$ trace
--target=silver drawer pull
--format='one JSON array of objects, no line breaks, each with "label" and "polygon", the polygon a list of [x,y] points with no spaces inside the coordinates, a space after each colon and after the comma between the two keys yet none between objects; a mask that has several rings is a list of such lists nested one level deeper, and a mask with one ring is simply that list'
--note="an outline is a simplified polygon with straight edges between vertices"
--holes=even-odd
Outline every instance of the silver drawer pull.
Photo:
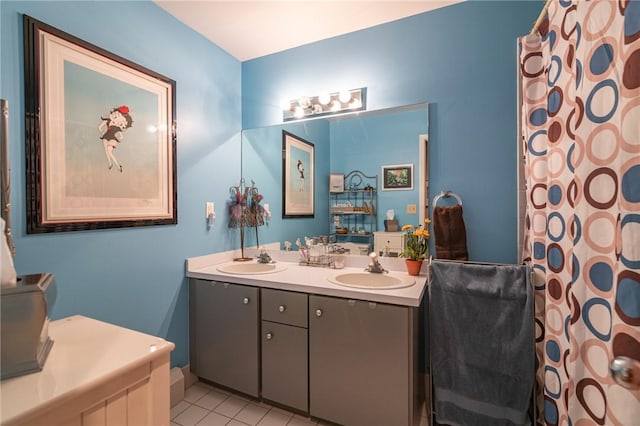
[{"label": "silver drawer pull", "polygon": [[317,317],[321,317],[323,315],[323,311],[321,309],[317,309],[316,311],[316,315]]},{"label": "silver drawer pull", "polygon": [[267,332],[266,334],[266,338],[267,340],[271,340],[273,337],[273,336],[272,332]]},{"label": "silver drawer pull", "polygon": [[278,309],[280,313],[281,313],[285,312],[286,308],[286,306],[284,305],[280,305]]},{"label": "silver drawer pull", "polygon": [[250,299],[247,297],[245,297],[243,300],[243,304],[247,305],[248,303],[249,305]]},{"label": "silver drawer pull", "polygon": [[628,357],[618,356],[609,365],[611,375],[618,384],[630,390],[640,389],[640,361]]}]

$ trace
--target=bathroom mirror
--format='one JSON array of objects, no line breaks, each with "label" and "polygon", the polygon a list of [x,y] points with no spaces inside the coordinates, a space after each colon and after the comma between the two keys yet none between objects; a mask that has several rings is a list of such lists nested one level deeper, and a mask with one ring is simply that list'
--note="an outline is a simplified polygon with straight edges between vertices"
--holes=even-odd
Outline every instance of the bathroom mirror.
[{"label": "bathroom mirror", "polygon": [[[289,241],[295,251],[295,242],[299,238],[328,235],[333,217],[330,213],[329,196],[329,181],[332,174],[347,174],[354,169],[370,176],[377,175],[377,192],[376,225],[377,231],[384,231],[384,221],[389,210],[394,210],[394,217],[401,225],[422,223],[428,212],[428,104],[419,104],[374,111],[363,112],[340,116],[289,122],[266,127],[242,130],[242,176],[248,184],[254,182],[263,197],[262,204],[268,206],[271,216],[259,230],[259,244]],[[313,143],[315,152],[315,213],[313,218],[282,218],[282,145],[283,131]],[[413,164],[413,188],[406,190],[383,190],[381,171],[383,166]],[[245,245],[255,245],[255,233],[248,232]],[[362,239],[354,238],[353,242],[362,243]]]}]

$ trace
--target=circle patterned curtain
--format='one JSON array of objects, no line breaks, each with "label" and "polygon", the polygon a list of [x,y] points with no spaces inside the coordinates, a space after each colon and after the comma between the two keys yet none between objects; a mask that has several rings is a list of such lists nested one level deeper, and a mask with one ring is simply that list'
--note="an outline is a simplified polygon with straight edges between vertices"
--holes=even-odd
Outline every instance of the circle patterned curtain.
[{"label": "circle patterned curtain", "polygon": [[521,39],[520,69],[522,77],[522,136],[527,194],[527,205],[524,256],[532,264],[536,294],[536,338],[539,423],[551,425],[640,425],[640,391],[627,389],[614,382],[607,367],[617,355],[640,360],[640,1],[554,1],[549,6],[548,20],[541,26],[540,35]]}]

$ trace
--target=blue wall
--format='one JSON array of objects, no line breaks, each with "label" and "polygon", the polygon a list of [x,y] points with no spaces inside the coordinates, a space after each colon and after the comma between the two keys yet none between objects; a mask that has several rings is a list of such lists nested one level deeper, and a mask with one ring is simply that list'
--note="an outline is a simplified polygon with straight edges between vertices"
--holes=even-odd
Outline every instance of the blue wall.
[{"label": "blue wall", "polygon": [[[19,274],[53,272],[58,284],[58,298],[51,312],[53,319],[81,314],[166,338],[176,343],[171,364],[183,366],[188,362],[188,292],[184,275],[185,258],[237,248],[238,234],[227,229],[224,208],[230,187],[240,180],[240,129],[280,123],[279,99],[341,88],[368,87],[368,110],[428,102],[432,191],[451,188],[464,198],[471,258],[490,261],[515,262],[516,192],[516,71],[515,38],[527,32],[540,10],[540,1],[466,2],[410,18],[250,61],[242,64],[149,1],[98,2],[94,1],[42,2],[0,1],[1,34],[0,96],[10,102],[10,156],[12,167],[12,224],[17,248],[16,267]],[[178,167],[178,225],[26,236],[22,13],[27,14],[177,81]],[[215,201],[219,219],[209,231],[204,216],[205,201]]]},{"label": "blue wall", "polygon": [[425,102],[429,103],[430,190],[432,195],[444,190],[453,190],[462,197],[470,257],[476,261],[517,262],[517,185],[516,174],[517,115],[516,95],[517,79],[516,38],[527,33],[540,12],[541,1],[471,1],[457,4],[383,25],[248,61],[242,63],[243,128],[253,128],[272,124],[281,120],[280,100],[347,88],[367,87],[367,109],[371,110]]},{"label": "blue wall", "polygon": [[[244,130],[242,138],[242,174],[248,185],[253,179],[264,198],[262,203],[269,203],[272,216],[263,227],[258,227],[260,245],[268,243],[290,241],[296,250],[295,242],[297,238],[301,238],[327,234],[328,226],[328,186],[330,143],[329,137],[330,131],[329,124],[324,120],[313,120],[304,122],[290,122],[283,125]],[[283,165],[282,156],[282,147],[283,129],[313,144],[314,148],[314,171],[315,187],[314,218],[282,219],[282,195],[283,191],[282,176]],[[255,232],[249,232],[245,241],[248,246],[256,246]],[[307,169],[307,179],[310,173]]]},{"label": "blue wall", "polygon": [[[18,275],[47,271],[55,275],[59,294],[51,313],[53,319],[80,314],[163,337],[176,343],[171,364],[183,366],[188,363],[188,289],[185,278],[185,258],[236,248],[238,236],[226,229],[223,209],[230,186],[238,183],[240,176],[240,132],[241,126],[240,85],[241,63],[184,25],[151,2],[61,2],[1,1],[1,96],[10,102],[10,154],[12,169],[12,222],[17,250],[15,262]],[[178,225],[41,235],[26,235],[25,212],[25,176],[22,13],[24,13],[175,80],[177,84],[177,125]],[[220,218],[210,231],[205,225],[205,201],[214,201]]]},{"label": "blue wall", "polygon": [[[395,213],[394,218],[399,221],[400,227],[407,224],[418,225],[419,216],[406,214],[406,204],[417,204],[419,197],[419,177],[418,173],[419,159],[419,135],[428,134],[428,109],[424,107],[415,110],[392,112],[382,114],[364,115],[355,120],[337,120],[331,124],[331,172],[347,173],[353,170],[359,170],[369,176],[378,176],[377,209],[377,230],[383,231],[386,211],[392,208]],[[414,164],[413,190],[382,190],[382,165]]]},{"label": "blue wall", "polygon": [[[353,170],[359,170],[370,176],[380,176],[382,165],[413,163],[416,168],[413,179],[414,190],[378,191],[378,217],[377,230],[384,229],[384,213],[389,209],[396,210],[396,219],[403,223],[417,224],[417,215],[410,216],[403,210],[408,203],[416,203],[418,199],[418,136],[428,132],[428,108],[423,103],[418,109],[370,114],[360,114],[331,119],[310,120],[243,130],[242,155],[243,175],[248,185],[254,180],[264,198],[263,203],[269,203],[272,217],[265,226],[259,228],[259,244],[288,241],[293,243],[298,238],[328,234],[333,217],[329,215],[328,184],[330,173],[348,173]],[[282,129],[287,131],[314,144],[315,160],[315,214],[313,218],[296,218],[282,219]],[[246,245],[255,245],[255,234],[252,230],[247,236]]]}]

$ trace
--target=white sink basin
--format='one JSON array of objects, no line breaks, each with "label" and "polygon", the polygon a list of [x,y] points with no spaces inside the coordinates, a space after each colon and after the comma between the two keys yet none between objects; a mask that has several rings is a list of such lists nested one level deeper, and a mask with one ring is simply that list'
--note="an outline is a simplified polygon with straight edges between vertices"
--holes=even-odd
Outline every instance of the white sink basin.
[{"label": "white sink basin", "polygon": [[350,273],[342,273],[328,277],[328,280],[333,283],[344,286],[359,288],[378,289],[393,289],[409,287],[415,284],[415,278],[408,275],[385,273],[355,272]]},{"label": "white sink basin", "polygon": [[246,262],[234,262],[223,264],[217,266],[218,271],[230,274],[245,275],[252,275],[273,273],[282,271],[287,269],[286,265],[278,263],[268,263]]}]

